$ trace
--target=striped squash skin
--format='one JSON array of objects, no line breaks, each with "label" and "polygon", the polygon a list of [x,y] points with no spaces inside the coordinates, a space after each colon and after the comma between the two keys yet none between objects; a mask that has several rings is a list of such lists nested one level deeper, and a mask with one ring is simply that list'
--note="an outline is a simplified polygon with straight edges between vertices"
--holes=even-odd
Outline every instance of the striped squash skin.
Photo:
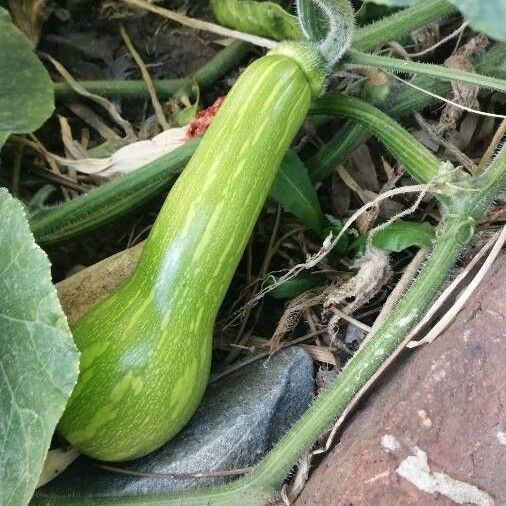
[{"label": "striped squash skin", "polygon": [[268,54],[248,67],[230,92],[194,155],[171,191],[152,229],[136,272],[125,285],[82,317],[72,329],[76,342],[82,353],[80,378],[59,426],[60,431],[70,443],[89,456],[106,461],[129,460],[146,454],[159,447],[179,432],[195,411],[207,384],[211,360],[213,327],[217,313],[268,193],[281,160],[305,117],[311,103],[311,87],[304,71],[294,60],[278,54]]}]

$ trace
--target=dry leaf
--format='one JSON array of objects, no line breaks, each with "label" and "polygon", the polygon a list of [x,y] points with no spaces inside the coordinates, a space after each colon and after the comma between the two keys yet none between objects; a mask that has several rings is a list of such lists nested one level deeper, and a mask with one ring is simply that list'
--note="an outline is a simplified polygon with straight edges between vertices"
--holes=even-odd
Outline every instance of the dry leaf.
[{"label": "dry leaf", "polygon": [[109,178],[122,175],[131,172],[164,155],[183,145],[187,140],[187,127],[169,129],[161,133],[149,140],[135,142],[121,148],[108,158],[88,158],[77,160],[66,159],[59,157],[55,157],[59,163],[83,173],[97,175],[105,178]]}]

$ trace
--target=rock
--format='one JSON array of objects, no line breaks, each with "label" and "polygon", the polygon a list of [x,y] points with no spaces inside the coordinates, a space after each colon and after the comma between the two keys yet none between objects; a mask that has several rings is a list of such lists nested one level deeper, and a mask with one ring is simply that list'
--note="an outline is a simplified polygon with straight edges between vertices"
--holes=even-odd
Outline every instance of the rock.
[{"label": "rock", "polygon": [[506,310],[506,255],[499,258],[472,298],[456,319],[436,341],[413,352],[408,352],[404,360],[394,365],[393,370],[350,421],[338,444],[316,469],[298,500],[296,505],[370,506],[471,504],[485,506],[506,505],[506,369],[503,362],[506,352],[505,326]]},{"label": "rock", "polygon": [[358,346],[362,343],[366,336],[366,332],[360,328],[350,323],[347,327],[344,340],[345,344],[349,346]]},{"label": "rock", "polygon": [[109,257],[70,276],[64,280],[56,284],[59,299],[68,321],[71,325],[92,306],[107,296],[122,284],[133,272],[137,264],[143,248],[144,241],[131,248],[127,249]]},{"label": "rock", "polygon": [[[141,473],[192,473],[196,472],[237,469],[250,466],[257,462],[304,412],[308,408],[313,396],[313,364],[308,354],[300,348],[293,347],[274,355],[269,359],[253,363],[209,385],[206,395],[194,417],[178,436],[158,451],[144,458],[117,466]],[[66,496],[77,496],[94,497],[132,495],[195,488],[224,481],[223,477],[215,478],[184,479],[157,475],[149,477],[125,475],[98,469],[91,460],[81,457],[55,480],[37,491],[37,497]]]}]

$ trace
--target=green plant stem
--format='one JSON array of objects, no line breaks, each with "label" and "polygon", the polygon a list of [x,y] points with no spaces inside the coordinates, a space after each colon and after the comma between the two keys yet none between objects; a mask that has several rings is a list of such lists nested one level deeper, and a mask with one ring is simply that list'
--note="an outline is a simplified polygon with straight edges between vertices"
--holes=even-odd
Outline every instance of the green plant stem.
[{"label": "green plant stem", "polygon": [[402,10],[392,15],[361,28],[356,31],[352,44],[353,48],[363,51],[371,50],[392,40],[396,40],[408,34],[412,31],[423,26],[447,16],[456,11],[455,7],[445,0],[429,0],[418,3],[411,7]]},{"label": "green plant stem", "polygon": [[448,186],[450,201],[446,210],[440,231],[435,241],[431,255],[414,282],[396,307],[379,327],[369,335],[365,343],[346,365],[332,385],[320,396],[306,413],[254,470],[250,478],[258,488],[274,488],[286,475],[295,461],[300,457],[330,424],[334,418],[340,416],[352,398],[402,342],[409,331],[420,319],[454,265],[463,247],[472,237],[475,223],[506,186],[506,145],[501,150],[483,176],[472,182],[468,191]]},{"label": "green plant stem", "polygon": [[365,66],[408,73],[416,73],[429,76],[446,81],[458,81],[503,92],[506,92],[506,80],[485,76],[479,74],[452,69],[436,65],[416,62],[394,58],[363,53],[356,50],[348,50],[343,61],[354,65]]},{"label": "green plant stem", "polygon": [[[250,50],[250,46],[246,42],[236,41],[223,49],[192,76],[186,78],[162,80],[154,80],[153,83],[158,96],[162,98],[171,96],[177,92],[190,92],[195,81],[202,88],[208,87],[232,70],[240,60],[244,58]],[[120,96],[126,98],[135,98],[148,96],[148,90],[143,80],[97,80],[93,81],[78,81],[89,92],[108,97]],[[76,95],[76,91],[66,83],[54,83],[56,97],[61,99]]]},{"label": "green plant stem", "polygon": [[311,110],[312,114],[334,115],[352,119],[359,122],[378,138],[406,168],[411,175],[419,182],[426,183],[432,180],[437,175],[441,161],[400,125],[387,115],[378,109],[363,101],[358,99],[337,94],[328,94],[313,103]]},{"label": "green plant stem", "polygon": [[35,238],[40,245],[49,246],[75,238],[110,222],[138,208],[156,196],[169,189],[178,173],[187,164],[201,139],[195,139],[135,171],[93,189],[89,193],[36,215],[30,221],[30,226]]},{"label": "green plant stem", "polygon": [[[349,361],[333,383],[317,399],[303,416],[263,459],[250,474],[227,486],[215,487],[187,493],[132,498],[82,499],[73,500],[72,504],[84,506],[94,504],[126,504],[167,506],[172,504],[203,505],[267,504],[272,495],[298,459],[307,452],[318,438],[346,408],[355,395],[359,391],[401,344],[410,330],[420,319],[454,265],[463,247],[472,238],[475,222],[498,194],[503,190],[506,183],[506,147],[503,147],[486,172],[476,180],[471,191],[462,190],[451,193],[456,188],[448,186],[450,201],[431,254],[418,276],[396,307],[378,328],[370,334],[359,350]],[[67,498],[38,498],[32,504],[49,506],[69,503]]]}]

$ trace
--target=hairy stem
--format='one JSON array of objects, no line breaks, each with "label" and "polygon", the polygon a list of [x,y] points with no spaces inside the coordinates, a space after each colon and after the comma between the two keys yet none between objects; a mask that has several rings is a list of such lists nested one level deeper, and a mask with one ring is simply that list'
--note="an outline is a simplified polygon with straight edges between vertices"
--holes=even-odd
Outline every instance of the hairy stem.
[{"label": "hairy stem", "polygon": [[437,65],[416,62],[394,58],[363,53],[356,50],[349,50],[346,54],[344,59],[345,63],[350,63],[354,65],[367,66],[400,72],[411,73],[415,73],[432,76],[432,77],[446,81],[458,81],[503,92],[506,92],[506,80],[495,78],[474,73],[451,69]]},{"label": "hairy stem", "polygon": [[[46,246],[66,241],[84,234],[136,209],[153,197],[169,189],[178,172],[187,162],[195,150],[199,140],[197,139],[131,173],[92,190],[87,194],[35,216],[30,222],[33,233],[39,244]],[[318,114],[335,115],[352,118],[360,122],[383,142],[404,165],[414,178],[421,182],[428,182],[436,176],[440,162],[432,153],[391,118],[381,111],[361,100],[336,94],[330,94],[314,102],[311,112]]]},{"label": "hairy stem", "polygon": [[352,46],[357,49],[364,51],[371,50],[392,40],[396,40],[408,34],[412,31],[447,16],[456,11],[455,7],[445,0],[428,0],[420,2],[411,7],[402,10],[392,15],[375,22],[356,31],[353,40]]},{"label": "hairy stem", "polygon": [[178,173],[190,159],[200,140],[196,139],[153,161],[139,169],[91,190],[88,194],[81,196],[36,215],[30,221],[30,226],[36,240],[40,245],[47,246],[63,242],[82,235],[114,220],[136,209],[157,195],[169,189]]},{"label": "hairy stem", "polygon": [[[185,92],[190,92],[194,81],[202,88],[208,87],[232,70],[237,64],[250,50],[250,46],[246,43],[239,41],[235,41],[215,55],[212,59],[192,76],[180,79],[154,80],[153,84],[159,97],[169,97],[178,91]],[[148,90],[143,80],[98,80],[94,81],[79,81],[80,85],[84,87],[87,91],[107,97],[120,96],[126,98],[135,98],[148,96]],[[68,83],[54,83],[56,98],[66,98],[78,94]]]}]

